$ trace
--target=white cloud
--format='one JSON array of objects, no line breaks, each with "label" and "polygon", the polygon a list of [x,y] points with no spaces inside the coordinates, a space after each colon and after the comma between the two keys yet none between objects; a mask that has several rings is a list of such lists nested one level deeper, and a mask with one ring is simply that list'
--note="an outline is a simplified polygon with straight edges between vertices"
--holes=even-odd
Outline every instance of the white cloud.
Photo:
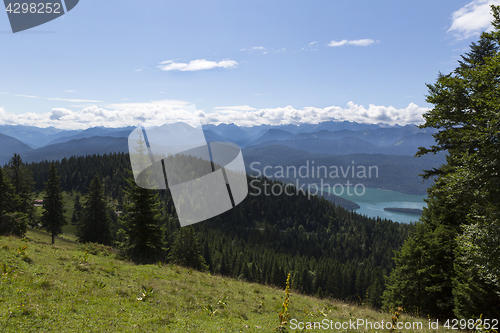
[{"label": "white cloud", "polygon": [[83,129],[98,126],[112,127],[137,126],[141,124],[148,126],[160,125],[167,123],[184,122],[196,127],[200,123],[234,123],[241,126],[251,126],[265,124],[277,125],[284,124],[319,123],[325,121],[354,121],[362,123],[382,123],[392,125],[421,124],[424,120],[422,116],[428,109],[419,107],[411,102],[406,108],[398,109],[391,107],[371,105],[367,108],[350,102],[344,107],[333,106],[324,108],[308,107],[296,109],[291,106],[276,108],[269,108],[257,109],[247,105],[218,107],[208,111],[202,110],[196,110],[195,106],[186,101],[176,100],[162,100],[142,103],[126,103],[110,104],[103,107],[94,106],[84,107],[78,111],[74,111],[64,108],[54,108],[49,112],[41,114],[30,113],[20,114],[7,113],[4,108],[0,108],[0,124],[15,124],[31,126],[47,127],[51,126],[67,129]]},{"label": "white cloud", "polygon": [[455,38],[460,40],[478,36],[483,31],[491,31],[492,27],[490,23],[492,19],[492,16],[490,12],[490,6],[500,4],[500,0],[474,0],[452,14],[452,23],[448,31],[454,34]]},{"label": "white cloud", "polygon": [[256,109],[247,105],[243,105],[241,106],[234,106],[218,107],[214,107],[213,110],[220,111],[228,111],[226,110],[233,111],[251,111],[256,110]]},{"label": "white cloud", "polygon": [[209,61],[205,59],[199,59],[197,60],[193,60],[188,63],[178,63],[172,60],[165,61],[161,62],[158,68],[164,71],[194,71],[207,70],[217,68],[234,68],[238,66],[237,62],[233,60],[224,60],[217,62],[213,61]]},{"label": "white cloud", "polygon": [[328,45],[328,46],[333,47],[337,47],[342,46],[346,44],[347,44],[348,41],[347,40],[343,40],[341,41],[331,41]]},{"label": "white cloud", "polygon": [[370,105],[368,108],[349,102],[345,108],[334,106],[324,108],[308,107],[301,109],[296,109],[290,106],[282,108],[277,108],[255,109],[248,106],[226,107],[213,108],[213,112],[207,113],[203,113],[203,123],[234,123],[241,126],[249,126],[265,124],[277,125],[284,124],[319,123],[325,121],[353,121],[363,123],[382,123],[392,125],[420,124],[424,121],[422,114],[429,110],[426,108],[421,108],[412,102],[405,109],[397,109],[393,107]]},{"label": "white cloud", "polygon": [[246,51],[250,52],[255,51],[260,51],[264,54],[267,54],[266,48],[262,46],[253,46],[255,47],[247,48],[243,48],[239,50],[242,51]]},{"label": "white cloud", "polygon": [[6,92],[0,92],[0,94],[9,94]]},{"label": "white cloud", "polygon": [[365,39],[353,40],[349,41],[344,39],[345,40],[337,41],[331,41],[328,45],[328,46],[333,47],[338,47],[346,45],[363,46],[367,46],[372,44],[376,42],[375,41],[371,39]]},{"label": "white cloud", "polygon": [[77,91],[73,90],[65,90],[66,93],[74,93]]},{"label": "white cloud", "polygon": [[371,39],[359,39],[361,40],[357,40],[349,41],[348,43],[349,45],[362,46],[367,46],[373,44],[375,41]]},{"label": "white cloud", "polygon": [[50,112],[39,114],[33,113],[17,114],[7,113],[4,108],[0,108],[0,125],[7,124],[13,124],[30,126],[47,127],[51,126],[63,129],[84,129],[97,126],[112,127],[137,126],[141,124],[149,126],[168,123],[183,122],[187,123],[193,126],[198,126],[200,121],[195,115],[196,109],[187,102],[174,100],[165,100],[143,103],[123,103],[106,105],[105,107],[92,106],[83,108],[78,111],[74,111],[63,108],[54,108]]},{"label": "white cloud", "polygon": [[47,100],[58,101],[63,101],[77,103],[101,103],[104,101],[94,100],[77,99],[73,99],[55,98],[47,98]]},{"label": "white cloud", "polygon": [[70,111],[63,109],[53,109],[51,113],[50,114],[49,119],[54,120],[60,120],[61,118],[70,114]]},{"label": "white cloud", "polygon": [[14,96],[20,97],[31,98],[39,98],[38,96],[26,95],[18,94]]}]

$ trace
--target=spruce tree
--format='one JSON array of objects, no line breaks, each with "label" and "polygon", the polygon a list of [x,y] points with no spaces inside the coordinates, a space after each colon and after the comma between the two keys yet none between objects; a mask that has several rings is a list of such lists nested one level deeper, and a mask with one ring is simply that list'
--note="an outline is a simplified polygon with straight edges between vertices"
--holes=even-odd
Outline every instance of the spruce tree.
[{"label": "spruce tree", "polygon": [[111,245],[112,238],[110,228],[110,218],[102,184],[99,178],[96,175],[90,184],[89,192],[85,200],[83,211],[83,215],[77,226],[77,233],[78,241],[84,243],[89,242],[93,242],[107,245]]},{"label": "spruce tree", "polygon": [[52,234],[52,244],[56,243],[54,237],[62,233],[62,227],[67,224],[64,215],[63,199],[60,182],[55,165],[52,163],[49,170],[49,178],[45,185],[45,194],[43,203],[44,211],[42,214],[41,221],[42,227]]},{"label": "spruce tree", "polygon": [[5,173],[0,166],[0,235],[8,235],[12,234],[21,237],[25,235],[27,229],[26,214],[19,212],[15,212],[15,207],[19,205],[20,200],[13,187],[10,182],[9,178],[5,176]]},{"label": "spruce tree", "polygon": [[425,122],[421,127],[439,129],[435,136],[436,144],[428,148],[420,148],[417,157],[429,153],[448,152],[447,163],[438,169],[426,171],[425,177],[438,176],[429,190],[429,207],[421,219],[421,227],[417,226],[417,233],[405,243],[396,260],[396,267],[391,274],[384,298],[386,307],[405,305],[406,309],[418,310],[420,314],[428,314],[434,317],[448,317],[452,314],[462,318],[480,317],[481,313],[485,319],[500,316],[500,183],[500,113],[498,105],[500,94],[498,85],[500,74],[500,6],[492,6],[494,32],[483,33],[479,42],[472,44],[470,53],[466,54],[455,71],[447,75],[439,75],[436,83],[427,85],[429,89],[428,102],[434,105],[433,109],[424,114]]},{"label": "spruce tree", "polygon": [[21,212],[27,215],[30,220],[32,220],[34,211],[33,201],[33,197],[32,197],[34,181],[31,171],[25,167],[21,157],[17,154],[14,154],[7,166],[6,172],[14,189],[14,191],[18,197],[12,211]]},{"label": "spruce tree", "polygon": [[198,239],[192,227],[185,227],[180,229],[172,245],[169,255],[169,259],[174,263],[203,271],[207,270],[208,268],[204,258],[201,254],[201,251]]},{"label": "spruce tree", "polygon": [[78,224],[79,221],[80,223],[82,216],[82,212],[83,208],[80,202],[80,195],[77,194],[75,197],[74,205],[74,209],[71,221],[72,224]]},{"label": "spruce tree", "polygon": [[142,262],[152,262],[163,259],[166,249],[164,226],[161,223],[162,215],[161,204],[156,190],[150,190],[138,187],[133,179],[129,177],[128,181],[129,187],[126,192],[129,203],[125,205],[125,215],[124,220],[127,238],[124,250],[128,257],[134,260]]},{"label": "spruce tree", "polygon": [[5,213],[10,210],[11,206],[12,206],[10,198],[14,193],[13,188],[8,180],[4,175],[2,168],[0,166],[0,234],[8,234],[10,229],[7,224]]}]

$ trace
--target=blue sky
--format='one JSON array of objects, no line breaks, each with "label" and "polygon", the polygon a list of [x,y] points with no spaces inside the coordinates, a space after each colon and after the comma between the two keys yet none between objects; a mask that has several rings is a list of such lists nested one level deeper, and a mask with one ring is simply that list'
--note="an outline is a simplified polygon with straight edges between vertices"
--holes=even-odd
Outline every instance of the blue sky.
[{"label": "blue sky", "polygon": [[82,0],[71,12],[56,20],[24,32],[12,34],[6,13],[0,15],[0,123],[77,128],[99,125],[110,126],[136,125],[140,118],[175,118],[177,108],[194,103],[203,122],[234,122],[241,125],[313,122],[338,119],[377,123],[401,124],[422,122],[421,114],[431,106],[425,103],[426,83],[434,83],[439,71],[448,72],[456,67],[456,61],[478,37],[479,32],[488,29],[490,20],[488,4],[500,2],[488,0],[462,1],[310,1],[234,1],[178,1]]}]

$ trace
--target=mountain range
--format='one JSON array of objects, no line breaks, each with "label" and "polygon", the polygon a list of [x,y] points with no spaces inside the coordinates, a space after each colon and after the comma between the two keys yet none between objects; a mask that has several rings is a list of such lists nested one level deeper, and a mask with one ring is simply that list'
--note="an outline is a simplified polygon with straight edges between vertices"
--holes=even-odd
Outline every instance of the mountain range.
[{"label": "mountain range", "polygon": [[[261,173],[266,166],[299,167],[315,161],[316,165],[348,167],[352,163],[359,165],[376,165],[381,172],[377,177],[363,180],[364,186],[398,191],[410,194],[425,194],[430,182],[423,183],[420,175],[422,171],[438,167],[445,162],[445,155],[427,156],[417,159],[413,157],[420,146],[428,147],[434,143],[434,130],[421,129],[413,125],[401,126],[391,126],[330,121],[318,124],[284,125],[275,126],[265,125],[242,127],[232,124],[207,125],[203,127],[205,139],[210,142],[233,142],[241,147],[248,174]],[[108,128],[98,127],[81,130],[62,130],[54,128],[41,128],[30,126],[20,126],[2,125],[0,129],[0,165],[6,164],[14,153],[19,153],[25,162],[37,162],[47,160],[60,160],[74,156],[128,152],[128,137],[135,127]],[[199,130],[183,123],[161,125],[161,131],[177,141],[199,136]],[[282,181],[293,183],[298,180],[302,184],[320,182],[319,178],[312,177],[305,180],[292,177],[277,178]],[[328,196],[330,200],[349,209],[357,208],[355,203],[333,196]],[[152,140],[161,140],[162,133],[158,139],[154,135]]]},{"label": "mountain range", "polygon": [[[330,121],[318,124],[284,125],[275,126],[265,125],[242,127],[232,124],[206,125],[203,129],[207,142],[232,142],[241,146],[248,172],[251,162],[260,162],[262,167],[266,165],[301,165],[308,160],[315,160],[328,165],[335,165],[349,163],[354,159],[375,165],[383,166],[380,179],[368,181],[369,186],[381,188],[390,184],[391,189],[397,189],[406,193],[424,193],[427,185],[423,185],[418,175],[422,169],[430,169],[444,163],[444,155],[432,156],[418,159],[412,158],[420,146],[428,147],[434,143],[433,134],[437,131],[428,129],[421,129],[414,125],[400,126],[391,126]],[[111,128],[97,127],[84,130],[62,130],[54,128],[2,125],[0,129],[0,165],[7,163],[14,153],[19,153],[25,162],[34,162],[46,160],[56,160],[76,156],[122,152],[128,152],[128,137],[134,127]],[[161,129],[175,136],[188,137],[196,134],[196,129],[184,123],[162,125]]]},{"label": "mountain range", "polygon": [[[317,124],[285,125],[262,125],[250,127],[241,127],[234,124],[204,125],[203,129],[207,141],[217,142],[226,141],[238,144],[245,152],[259,148],[280,146],[283,153],[283,147],[288,147],[298,151],[310,153],[332,155],[367,154],[402,155],[413,156],[420,146],[429,146],[434,143],[433,130],[419,128],[413,125],[388,127],[384,125],[362,124],[351,122],[334,122],[330,121]],[[0,165],[6,163],[15,151],[20,154],[26,162],[34,162],[47,159],[58,159],[75,155],[112,153],[120,151],[128,152],[126,139],[135,127],[110,128],[98,127],[83,130],[62,130],[54,128],[41,128],[30,126],[2,125],[0,131]],[[184,123],[177,123],[163,126],[168,131],[185,136],[192,132],[196,132],[194,128]]]},{"label": "mountain range", "polygon": [[[234,124],[204,125],[203,130],[208,141],[226,141],[233,142],[244,148],[249,147],[255,148],[261,146],[278,144],[308,151],[324,152],[330,154],[344,154],[348,152],[343,150],[344,146],[352,145],[351,150],[362,151],[373,150],[369,153],[402,154],[414,155],[410,150],[417,145],[425,145],[433,142],[432,134],[437,131],[429,129],[420,129],[414,125],[398,126],[391,126],[368,124],[362,124],[351,122],[333,122],[329,121],[318,124],[284,125],[263,125],[248,127],[241,127]],[[33,126],[7,125],[0,125],[0,133],[18,140],[34,149],[41,148],[50,145],[98,136],[103,137],[126,138],[135,127],[108,128],[102,127],[96,127],[83,130],[62,130],[51,127],[45,128],[40,128]],[[169,131],[177,131],[181,128],[184,133],[196,130],[185,123],[168,124]],[[336,152],[336,147],[341,150]]]}]

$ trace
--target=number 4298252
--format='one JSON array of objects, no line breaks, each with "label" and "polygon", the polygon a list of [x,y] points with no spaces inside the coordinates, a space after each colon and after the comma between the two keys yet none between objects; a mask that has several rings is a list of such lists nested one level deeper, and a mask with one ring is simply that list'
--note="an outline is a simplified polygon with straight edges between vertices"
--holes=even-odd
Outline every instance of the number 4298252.
[{"label": "number 4298252", "polygon": [[25,14],[29,13],[34,14],[61,14],[61,3],[8,3],[10,4],[6,7],[6,11],[10,14]]},{"label": "number 4298252", "polygon": [[470,330],[481,328],[488,330],[490,329],[494,330],[498,330],[499,319],[468,319],[470,320],[463,319],[459,320],[455,319],[450,320],[448,319],[443,326],[448,329],[459,330],[469,329]]}]

